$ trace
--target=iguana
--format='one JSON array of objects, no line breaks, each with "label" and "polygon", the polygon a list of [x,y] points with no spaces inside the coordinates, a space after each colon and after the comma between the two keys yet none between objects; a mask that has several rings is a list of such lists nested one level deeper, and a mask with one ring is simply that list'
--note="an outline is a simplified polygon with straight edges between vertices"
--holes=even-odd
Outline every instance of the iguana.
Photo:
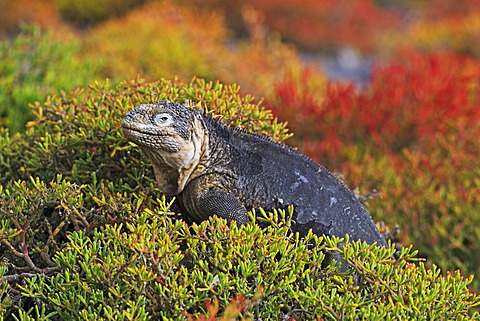
[{"label": "iguana", "polygon": [[150,104],[141,104],[127,114],[122,122],[124,137],[138,145],[152,163],[157,183],[165,194],[176,197],[182,210],[182,216],[188,221],[200,222],[215,214],[238,224],[245,224],[248,219],[247,211],[256,208],[271,210],[277,208],[287,208],[291,203],[294,207],[292,231],[305,235],[310,228],[316,234],[343,237],[348,234],[351,240],[363,240],[370,244],[386,246],[386,242],[377,229],[370,216],[354,194],[332,174],[327,170],[293,149],[259,134],[250,133],[244,130],[225,126],[200,110],[183,104],[167,101],[161,101]]}]

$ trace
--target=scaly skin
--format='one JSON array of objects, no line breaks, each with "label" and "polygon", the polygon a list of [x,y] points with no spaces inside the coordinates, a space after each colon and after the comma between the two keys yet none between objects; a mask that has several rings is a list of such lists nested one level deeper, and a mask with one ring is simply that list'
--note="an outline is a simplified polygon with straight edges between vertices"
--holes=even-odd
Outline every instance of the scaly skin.
[{"label": "scaly skin", "polygon": [[294,213],[292,231],[305,235],[310,228],[316,234],[343,237],[348,234],[351,240],[363,240],[370,244],[376,243],[381,246],[386,246],[386,242],[377,229],[369,214],[351,191],[327,170],[291,148],[263,136],[224,126],[195,108],[167,101],[161,101],[156,103],[138,106],[128,113],[122,123],[123,131],[126,138],[136,143],[151,161],[159,187],[168,195],[176,196],[181,207],[183,217],[188,221],[200,222],[215,214],[228,220],[233,220],[240,224],[245,224],[248,219],[247,212],[253,208],[261,208],[268,210],[294,205]]}]

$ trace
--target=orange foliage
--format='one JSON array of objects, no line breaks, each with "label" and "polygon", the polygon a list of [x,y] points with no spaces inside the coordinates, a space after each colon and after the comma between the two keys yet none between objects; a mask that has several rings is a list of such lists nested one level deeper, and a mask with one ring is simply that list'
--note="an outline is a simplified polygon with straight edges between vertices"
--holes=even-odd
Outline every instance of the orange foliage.
[{"label": "orange foliage", "polygon": [[[289,119],[291,127],[299,140],[305,139],[312,147],[312,141],[316,141],[314,149],[309,151],[316,157],[338,155],[338,143],[363,143],[368,140],[385,150],[397,152],[406,147],[426,148],[435,133],[446,134],[452,127],[467,126],[480,120],[480,62],[467,57],[459,57],[445,53],[434,54],[425,56],[405,51],[398,55],[397,63],[375,68],[370,90],[360,91],[352,84],[329,84],[324,93],[312,92],[303,86],[296,86],[292,78],[287,78],[276,88],[276,97],[270,100],[270,105],[281,119]],[[298,114],[296,118],[290,114],[282,115],[285,110]],[[324,101],[315,101],[315,96],[325,97]],[[304,128],[311,128],[308,133],[304,133]],[[308,84],[308,79],[302,84]]]},{"label": "orange foliage", "polygon": [[198,6],[223,9],[229,20],[231,25],[238,30],[244,29],[241,12],[246,8],[251,7],[263,14],[263,19],[270,29],[280,33],[286,39],[295,43],[306,49],[323,50],[340,46],[351,46],[363,52],[370,52],[376,48],[376,37],[387,28],[398,25],[398,17],[393,11],[381,8],[375,5],[373,0],[292,0],[270,1],[238,0],[230,1],[208,0],[206,1],[196,1]]},{"label": "orange foliage", "polygon": [[[210,79],[218,79],[225,83],[236,83],[242,87],[242,92],[252,94],[259,97],[273,95],[275,86],[288,74],[296,73],[304,66],[297,52],[293,47],[283,44],[278,38],[270,37],[262,31],[264,27],[258,19],[257,11],[244,12],[250,19],[250,26],[253,39],[227,44],[227,32],[222,16],[214,12],[198,11],[190,7],[182,6],[166,1],[149,4],[131,12],[123,18],[115,19],[95,28],[85,39],[84,46],[87,57],[104,60],[103,76],[116,79],[131,77],[138,73],[150,80],[176,75],[182,79],[189,79],[194,76]],[[318,71],[314,77],[316,82],[323,86],[325,77]]]},{"label": "orange foliage", "polygon": [[480,56],[480,7],[475,10],[463,16],[454,15],[440,18],[436,20],[428,20],[423,19],[414,22],[405,30],[384,36],[383,41],[386,47],[394,47],[405,46],[419,48],[423,50],[433,51],[438,50],[447,50],[458,53],[469,54],[475,56]]},{"label": "orange foliage", "polygon": [[44,0],[20,0],[10,1],[0,1],[0,32],[18,32],[18,27],[20,23],[35,23],[44,28],[51,28],[56,30],[57,37],[61,37],[61,34],[67,32],[69,35],[71,31],[67,25],[63,23],[52,1]]},{"label": "orange foliage", "polygon": [[[478,258],[474,258],[480,249],[479,217],[480,203],[480,181],[479,177],[480,133],[480,61],[469,57],[443,53],[424,55],[413,52],[405,51],[396,56],[396,62],[374,68],[372,82],[368,89],[360,90],[352,84],[329,83],[324,91],[316,92],[309,88],[309,72],[304,72],[300,84],[297,78],[287,76],[276,90],[276,95],[268,100],[269,105],[280,119],[289,119],[289,126],[295,134],[295,142],[304,152],[328,167],[342,172],[353,187],[362,184],[362,189],[379,191],[383,198],[370,200],[370,211],[375,220],[383,220],[389,225],[399,224],[402,230],[401,241],[407,243],[414,243],[422,255],[446,270],[461,269],[464,274],[480,274]],[[474,288],[480,288],[480,281],[475,281]]]},{"label": "orange foliage", "polygon": [[210,66],[221,54],[218,49],[226,38],[226,31],[221,17],[213,12],[199,12],[183,7],[175,5],[168,1],[161,1],[148,4],[141,8],[132,11],[124,17],[112,20],[94,29],[87,37],[85,41],[85,48],[87,55],[106,59],[104,75],[108,77],[120,79],[132,77],[139,73],[149,79],[157,79],[161,77],[170,77],[176,74],[183,77],[190,78],[194,75],[209,79],[213,77]]},{"label": "orange foliage", "polygon": [[417,15],[421,15],[421,19],[432,20],[442,19],[446,17],[458,17],[467,15],[473,11],[476,11],[480,9],[480,0],[436,0],[434,4],[430,1],[426,0],[406,0],[404,4],[412,11]]}]

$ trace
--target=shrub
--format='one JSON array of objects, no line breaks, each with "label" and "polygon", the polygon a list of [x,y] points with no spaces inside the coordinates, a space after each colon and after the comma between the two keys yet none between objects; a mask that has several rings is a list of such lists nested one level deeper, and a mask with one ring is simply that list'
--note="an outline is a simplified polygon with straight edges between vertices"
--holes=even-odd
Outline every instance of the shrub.
[{"label": "shrub", "polygon": [[466,54],[478,57],[480,56],[480,48],[478,44],[478,36],[480,29],[480,10],[478,7],[463,15],[453,14],[449,16],[428,20],[430,19],[423,19],[416,21],[401,32],[393,32],[383,37],[382,41],[385,45],[384,50],[390,48],[390,50],[400,47],[416,48],[426,52],[445,51],[453,52],[459,54]]},{"label": "shrub", "polygon": [[[138,73],[151,80],[178,75],[183,78],[188,79],[195,75],[200,77],[212,79],[214,75],[211,69],[212,61],[222,55],[220,51],[222,43],[225,39],[226,32],[221,17],[214,13],[204,12],[198,12],[163,1],[149,4],[130,12],[124,17],[112,20],[93,29],[85,39],[84,48],[88,57],[103,57],[105,61],[102,72],[105,77],[120,79],[134,76]],[[211,57],[216,50],[217,56]]]},{"label": "shrub", "polygon": [[[109,225],[100,231],[95,229],[90,237],[81,231],[71,234],[65,247],[53,259],[63,270],[50,278],[40,275],[27,279],[25,285],[19,286],[22,295],[36,299],[46,306],[56,318],[135,320],[159,319],[180,320],[189,316],[220,312],[213,310],[208,311],[206,302],[217,301],[220,307],[237,306],[229,311],[236,317],[275,320],[281,317],[308,320],[320,318],[332,320],[365,318],[377,320],[392,319],[449,319],[456,318],[471,319],[465,314],[470,305],[477,304],[478,298],[466,290],[469,280],[465,280],[457,273],[442,279],[437,268],[428,270],[422,265],[414,266],[410,249],[405,249],[395,264],[388,263],[393,251],[356,243],[342,250],[347,259],[366,279],[361,290],[353,284],[350,276],[338,272],[338,265],[322,270],[323,248],[341,251],[336,245],[338,240],[325,239],[322,246],[309,250],[307,240],[322,241],[310,234],[305,240],[289,236],[288,222],[281,213],[267,219],[273,226],[263,230],[252,222],[245,227],[227,226],[224,220],[214,219],[188,229],[184,223],[169,219],[165,208],[153,211],[145,210],[125,225]],[[195,267],[190,269],[181,262],[187,258]]]},{"label": "shrub", "polygon": [[74,41],[65,43],[53,40],[50,33],[42,33],[39,27],[34,25],[29,26],[25,25],[18,36],[11,42],[7,40],[0,41],[0,89],[0,126],[9,128],[11,132],[21,131],[26,123],[31,117],[27,104],[44,99],[47,94],[55,92],[65,88],[69,89],[79,85],[84,85],[93,78],[96,72],[95,65],[85,61],[80,62],[78,55],[78,43]]},{"label": "shrub", "polygon": [[[334,1],[330,0],[304,1],[293,0],[271,1],[232,1],[206,0],[193,2],[200,8],[212,8],[223,11],[227,18],[228,24],[240,35],[245,35],[249,27],[245,20],[245,10],[253,9],[259,13],[259,19],[271,30],[276,33],[280,33],[284,39],[295,44],[305,50],[328,52],[343,47],[352,47],[362,52],[370,53],[377,49],[376,37],[390,28],[398,25],[398,18],[392,9],[376,5],[376,1],[364,0]],[[193,1],[182,1],[190,5]]]},{"label": "shrub", "polygon": [[[2,137],[2,147],[0,175],[1,183],[17,179],[28,180],[30,176],[36,176],[46,182],[52,181],[58,174],[79,184],[91,183],[95,179],[100,183],[104,180],[118,180],[123,185],[124,180],[130,177],[128,181],[132,187],[142,185],[143,181],[137,181],[133,178],[145,177],[142,172],[132,172],[132,167],[127,162],[135,162],[140,165],[141,157],[132,148],[121,139],[120,122],[128,110],[141,103],[146,103],[163,99],[201,101],[214,108],[218,108],[228,124],[267,134],[275,139],[282,141],[289,137],[285,125],[277,123],[269,111],[263,109],[257,110],[253,97],[248,95],[241,98],[238,94],[239,89],[237,85],[226,86],[218,82],[214,83],[196,80],[186,86],[176,79],[147,83],[142,79],[124,82],[113,89],[108,81],[104,83],[96,82],[88,87],[88,93],[82,87],[60,95],[49,96],[43,104],[37,103],[33,106],[34,120],[28,123],[26,135],[11,137],[7,134]],[[150,166],[134,166],[145,171]],[[235,108],[239,105],[243,106],[242,111]]]},{"label": "shrub", "polygon": [[[226,55],[222,62],[216,65],[216,73],[218,77],[228,83],[233,82],[240,84],[243,92],[250,92],[262,97],[268,98],[276,95],[276,89],[289,74],[299,78],[305,69],[306,70],[305,64],[301,61],[299,54],[295,49],[284,44],[277,38],[273,37],[266,37],[256,40],[239,42],[235,50]],[[326,78],[319,68],[310,65],[309,69],[316,71],[310,74],[310,82],[322,88],[326,82]]]},{"label": "shrub", "polygon": [[[478,232],[480,204],[477,196],[480,190],[477,165],[480,147],[478,138],[480,134],[479,81],[480,63],[472,58],[443,54],[422,55],[404,51],[397,63],[391,63],[375,69],[371,86],[363,91],[350,84],[327,84],[326,89],[318,94],[320,88],[313,89],[308,73],[303,73],[300,83],[296,77],[287,78],[277,89],[277,96],[267,103],[281,119],[288,119],[290,126],[295,133],[295,142],[305,153],[329,167],[340,170],[354,187],[361,184],[361,189],[385,196],[382,200],[370,200],[371,212],[375,218],[384,220],[389,225],[399,224],[402,231],[401,241],[406,244],[414,243],[423,255],[446,271],[461,268],[463,273],[478,275],[480,262],[475,254],[479,249],[480,240]],[[478,289],[480,284],[477,280],[471,287]]]},{"label": "shrub", "polygon": [[[82,45],[86,57],[101,57],[103,62],[102,69],[102,76],[113,79],[121,79],[133,77],[138,73],[149,80],[155,80],[159,78],[176,76],[183,80],[196,76],[208,79],[218,79],[225,83],[235,83],[242,87],[242,93],[249,93],[260,97],[273,95],[275,87],[286,74],[295,73],[302,69],[303,63],[298,53],[293,47],[283,44],[278,37],[255,31],[264,27],[259,21],[252,21],[252,33],[249,39],[235,40],[228,38],[228,32],[222,15],[216,12],[209,12],[169,2],[162,1],[148,4],[129,13],[124,17],[112,20],[91,30]],[[323,74],[317,73],[315,77],[324,82]]]},{"label": "shrub", "polygon": [[[383,149],[397,154],[404,148],[425,148],[432,145],[431,140],[436,133],[444,134],[457,126],[474,126],[480,116],[478,88],[480,63],[473,59],[446,53],[423,55],[410,51],[401,52],[395,62],[374,69],[371,86],[362,92],[351,83],[330,83],[322,87],[311,87],[312,72],[304,72],[300,83],[296,77],[287,77],[277,87],[274,95],[269,101],[269,105],[281,118],[291,119],[295,117],[282,116],[282,112],[298,111],[299,121],[289,121],[299,140],[315,141],[315,158],[323,154],[337,155],[333,146],[339,142],[360,144],[371,141]],[[304,133],[301,129],[308,129],[314,131]]]},{"label": "shrub", "polygon": [[129,10],[144,3],[146,0],[122,0],[118,1],[106,0],[98,0],[94,1],[88,0],[75,1],[69,0],[54,0],[55,4],[62,15],[66,20],[81,27],[84,27],[90,24],[94,24],[113,17],[117,17],[125,13]]},{"label": "shrub", "polygon": [[[43,104],[38,103],[33,106],[34,121],[30,122],[26,133],[11,136],[3,129],[0,138],[0,275],[0,311],[4,317],[22,320],[51,320],[72,319],[125,320],[214,318],[218,315],[243,319],[260,318],[267,320],[282,318],[303,319],[414,319],[457,318],[468,320],[479,317],[470,309],[480,304],[480,298],[466,289],[472,278],[464,279],[458,271],[443,277],[435,266],[428,270],[421,262],[415,265],[415,252],[407,246],[392,260],[394,250],[347,242],[347,247],[338,248],[339,239],[321,238],[311,234],[302,239],[289,231],[291,212],[281,212],[252,214],[250,224],[240,227],[217,218],[189,227],[175,216],[172,203],[156,188],[150,166],[135,146],[122,138],[119,124],[125,113],[135,105],[165,99],[202,103],[224,123],[266,134],[276,140],[283,141],[290,136],[283,125],[250,96],[239,96],[237,87],[195,79],[186,85],[173,78],[150,83],[135,78],[115,86],[97,82],[89,86],[49,97]],[[360,287],[355,284],[350,273],[339,272],[337,264],[321,269],[325,250],[342,252],[346,260],[362,278]],[[267,221],[269,228],[260,229],[255,220]]]},{"label": "shrub", "polygon": [[4,36],[16,34],[20,31],[22,22],[34,23],[46,28],[50,28],[55,30],[57,34],[62,34],[62,39],[67,39],[72,37],[70,29],[62,20],[53,3],[49,1],[27,0],[18,0],[16,1],[4,1],[1,3],[0,18],[0,35]]}]

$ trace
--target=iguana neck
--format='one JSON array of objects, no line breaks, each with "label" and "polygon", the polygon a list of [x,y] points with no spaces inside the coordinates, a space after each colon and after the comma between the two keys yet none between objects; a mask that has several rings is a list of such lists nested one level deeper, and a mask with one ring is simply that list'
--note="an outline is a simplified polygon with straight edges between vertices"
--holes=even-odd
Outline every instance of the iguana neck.
[{"label": "iguana neck", "polygon": [[155,176],[158,185],[166,195],[173,196],[179,194],[192,179],[200,175],[205,167],[203,165],[208,157],[208,147],[209,139],[208,130],[204,121],[199,112],[197,113],[192,118],[192,129],[189,140],[182,146],[182,148],[174,153],[159,153],[151,148],[141,147],[143,151],[151,161],[153,166]]},{"label": "iguana neck", "polygon": [[190,181],[196,177],[202,174],[205,168],[205,165],[209,158],[209,134],[208,129],[202,116],[200,113],[195,113],[193,119],[193,123],[191,137],[191,141],[194,151],[193,157],[190,162],[178,170],[179,175],[177,183],[178,185],[177,194],[181,192]]}]

